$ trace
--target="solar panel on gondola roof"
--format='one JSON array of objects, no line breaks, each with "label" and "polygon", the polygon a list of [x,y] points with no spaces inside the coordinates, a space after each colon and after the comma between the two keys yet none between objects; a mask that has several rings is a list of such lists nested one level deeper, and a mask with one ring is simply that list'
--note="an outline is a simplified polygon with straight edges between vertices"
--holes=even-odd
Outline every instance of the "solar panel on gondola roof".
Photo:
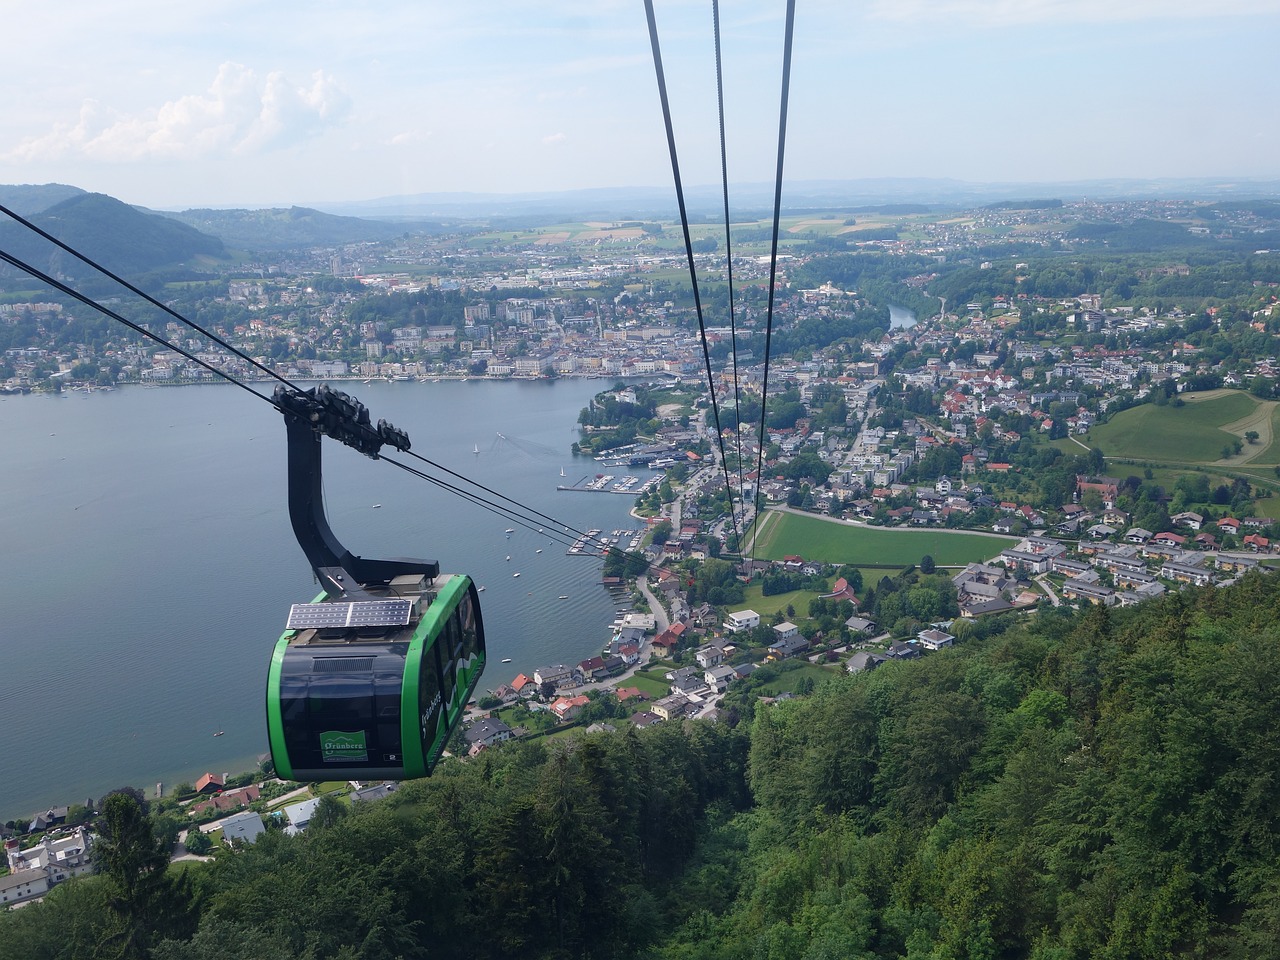
[{"label": "solar panel on gondola roof", "polygon": [[412,606],[411,601],[404,599],[318,603],[302,603],[292,605],[287,623],[286,629],[292,630],[403,626],[409,623]]}]

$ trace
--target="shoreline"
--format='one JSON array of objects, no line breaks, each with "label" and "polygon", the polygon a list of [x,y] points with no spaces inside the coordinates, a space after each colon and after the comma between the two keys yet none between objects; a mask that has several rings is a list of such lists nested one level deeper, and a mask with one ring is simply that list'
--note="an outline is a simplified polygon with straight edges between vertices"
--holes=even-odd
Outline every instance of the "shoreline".
[{"label": "shoreline", "polygon": [[[639,375],[570,372],[553,376],[542,375],[534,376],[507,375],[495,376],[463,374],[413,375],[399,380],[382,376],[368,377],[357,375],[331,376],[299,375],[289,379],[310,384],[323,382],[373,384],[457,382],[496,383],[511,382],[553,382],[559,380],[599,380],[613,382],[625,382],[631,380],[647,380],[656,377],[680,380],[667,372]],[[150,388],[219,385],[235,386],[231,381],[219,376],[196,379],[176,379],[152,381],[126,380],[107,385],[58,381],[60,390],[41,389],[34,386],[12,391],[0,390],[0,397],[41,395],[55,396],[67,393],[84,393],[107,392],[128,387]],[[236,379],[243,383],[276,383],[275,378],[260,374],[255,376],[236,375]]]},{"label": "shoreline", "polygon": [[[262,754],[255,757],[252,765],[239,769],[211,769],[207,766],[173,772],[169,781],[160,775],[148,786],[133,784],[121,784],[141,790],[148,802],[175,797],[173,787],[180,783],[192,783],[205,773],[224,774],[232,778],[252,773],[256,782],[259,777],[269,779],[276,774],[262,774],[259,757],[269,757],[269,749]],[[638,662],[617,676],[590,683],[565,688],[566,692],[579,692],[590,689],[615,690],[639,670],[644,668],[652,648],[652,637],[646,636],[641,642]],[[633,590],[637,590],[645,596],[651,612],[655,617],[655,636],[665,629],[666,613],[657,599],[647,588],[641,588],[638,580]],[[463,716],[463,722],[467,723],[488,715],[490,711],[468,706]],[[75,804],[82,800],[66,800],[50,804],[46,809]],[[289,781],[305,787],[310,781]],[[163,792],[157,795],[154,788],[158,785],[163,786]],[[22,828],[22,821],[15,818],[15,822]],[[32,811],[32,817],[42,811]]]},{"label": "shoreline", "polygon": [[[264,432],[221,413],[244,405],[224,392],[147,393],[131,383],[93,403],[54,405],[16,399],[6,409],[32,439],[10,476],[14,488],[25,475],[52,480],[25,483],[23,517],[4,526],[26,558],[19,582],[32,581],[4,605],[27,638],[62,629],[50,575],[66,566],[62,541],[84,540],[88,585],[114,584],[120,531],[136,509],[149,535],[156,530],[165,543],[140,565],[145,585],[113,595],[109,624],[86,633],[72,678],[99,661],[126,690],[155,673],[135,709],[119,699],[94,710],[96,695],[81,699],[80,710],[98,717],[88,739],[70,723],[19,723],[25,745],[0,810],[0,820],[25,824],[47,808],[82,803],[128,783],[154,799],[159,781],[170,796],[173,785],[202,775],[255,771],[268,746],[260,705],[266,652],[289,600],[313,597],[304,561],[289,531],[279,498],[257,483],[234,512],[224,544],[199,569],[231,584],[242,601],[231,607],[208,592],[188,588],[180,567],[193,537],[213,535],[212,520],[197,511],[184,511],[180,536],[134,501],[115,506],[114,499],[148,487],[132,481],[139,460],[127,451],[162,441],[176,445],[168,469],[146,473],[184,478],[208,447],[227,452],[201,478],[228,473],[241,456],[259,474],[263,454],[247,440]],[[489,687],[546,662],[578,662],[601,651],[617,606],[599,585],[599,559],[564,559],[562,550],[546,549],[524,581],[503,581],[502,553],[511,552],[498,531],[492,544],[479,535],[450,548],[454,567],[466,566],[490,591],[482,595],[490,637]],[[611,385],[578,378],[534,387],[504,381],[473,390],[446,384],[439,395],[411,382],[404,391],[381,385],[370,399],[415,410],[439,396],[469,398],[499,430],[566,450],[575,417],[591,396]],[[506,447],[479,459],[491,470],[502,470],[519,497],[582,527],[636,527],[620,497],[574,499],[552,488],[562,458],[548,453],[541,460]],[[402,540],[385,510],[372,514],[356,494],[346,522],[370,525],[351,537],[353,547],[381,539],[392,554]],[[152,669],[149,639],[188,617],[202,625]],[[414,521],[413,538],[433,543],[460,522],[424,515]],[[557,594],[579,594],[587,620],[571,625],[558,624]],[[465,448],[469,473],[474,435],[470,421],[439,443]],[[536,621],[525,631],[520,612],[536,601],[523,590],[538,589]],[[107,427],[123,416],[133,432],[122,439]],[[169,434],[154,428],[171,422],[202,428]],[[62,753],[58,768],[45,771],[39,757]],[[400,498],[412,508],[422,501],[415,487]],[[211,739],[212,732],[226,727],[226,739]],[[546,414],[532,422],[527,406]],[[483,516],[466,528],[487,528]],[[15,670],[8,679],[18,684],[24,672]],[[229,654],[236,663],[225,667],[218,662]],[[266,430],[276,424],[260,413]]]}]

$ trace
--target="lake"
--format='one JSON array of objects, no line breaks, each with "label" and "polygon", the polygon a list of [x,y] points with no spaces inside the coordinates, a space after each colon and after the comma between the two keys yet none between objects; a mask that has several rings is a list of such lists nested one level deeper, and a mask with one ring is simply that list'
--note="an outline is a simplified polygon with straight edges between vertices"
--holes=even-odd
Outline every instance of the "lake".
[{"label": "lake", "polygon": [[[79,802],[126,783],[144,788],[253,768],[266,745],[263,701],[269,655],[292,603],[309,600],[319,591],[287,520],[285,425],[275,409],[228,384],[0,398],[0,432],[6,449],[0,470],[1,622],[0,712],[6,741],[4,777],[0,777],[0,821],[25,817],[56,804]],[[600,581],[600,559],[568,555],[563,544],[392,467],[325,440],[326,510],[342,544],[362,556],[413,556],[439,560],[443,571],[470,573],[481,586],[490,665],[480,685],[483,691],[549,662],[575,663],[600,651],[616,608]],[[580,530],[635,528],[629,496],[556,491],[598,469],[593,459],[571,457],[578,412],[605,383],[596,379],[555,381],[338,384],[409,435],[415,452]]]}]

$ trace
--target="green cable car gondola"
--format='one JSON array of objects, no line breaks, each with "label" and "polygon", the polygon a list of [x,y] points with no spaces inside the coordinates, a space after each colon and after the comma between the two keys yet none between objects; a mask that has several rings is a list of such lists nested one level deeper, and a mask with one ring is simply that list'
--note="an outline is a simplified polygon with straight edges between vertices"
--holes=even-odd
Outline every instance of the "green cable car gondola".
[{"label": "green cable car gondola", "polygon": [[323,512],[320,443],[322,433],[344,441],[373,457],[384,442],[408,450],[408,438],[388,425],[369,426],[365,408],[345,395],[322,387],[302,394],[277,391],[276,400],[285,414],[289,444],[289,503],[293,529],[325,591],[311,603],[295,604],[271,659],[266,698],[269,743],[276,774],[293,780],[404,779],[428,776],[460,721],[485,665],[485,638],[477,590],[469,576],[440,574],[437,562],[410,559],[374,560],[353,556],[336,541]]}]

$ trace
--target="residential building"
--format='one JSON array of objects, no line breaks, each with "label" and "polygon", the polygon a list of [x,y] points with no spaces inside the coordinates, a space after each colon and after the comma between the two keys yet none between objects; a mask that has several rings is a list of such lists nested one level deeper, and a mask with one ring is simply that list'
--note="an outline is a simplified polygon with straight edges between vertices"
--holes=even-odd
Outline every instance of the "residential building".
[{"label": "residential building", "polygon": [[943,631],[936,629],[928,629],[917,633],[917,640],[921,646],[930,651],[937,651],[954,643],[955,637]]},{"label": "residential building", "polygon": [[67,835],[56,837],[47,837],[31,847],[21,849],[17,838],[5,841],[6,858],[9,870],[13,873],[31,869],[43,871],[49,888],[72,877],[93,871],[90,836],[84,827],[77,827]]},{"label": "residential building", "polygon": [[695,659],[699,666],[705,669],[709,669],[718,665],[723,661],[724,655],[723,649],[719,647],[709,645],[698,649],[695,654]]},{"label": "residential building", "polygon": [[797,625],[788,621],[785,621],[774,626],[773,630],[778,640],[784,641],[793,639],[799,635],[799,629]]},{"label": "residential building", "polygon": [[559,698],[551,704],[550,711],[562,722],[567,722],[575,719],[581,711],[590,701],[585,695],[566,698]]},{"label": "residential building", "polygon": [[809,641],[798,633],[786,639],[777,641],[769,646],[766,659],[772,661],[780,661],[801,654],[809,649]]},{"label": "residential building", "polygon": [[265,831],[265,825],[259,814],[254,811],[245,811],[226,818],[222,821],[223,837],[225,841],[235,841],[251,844]]},{"label": "residential building", "polygon": [[845,669],[850,673],[869,672],[877,667],[888,658],[880,654],[868,651],[858,651],[846,662]]},{"label": "residential building", "polygon": [[652,703],[650,711],[663,720],[677,719],[685,715],[691,705],[691,701],[682,694],[673,694]]},{"label": "residential building", "polygon": [[10,873],[0,878],[0,904],[14,904],[43,896],[49,889],[48,877],[43,869],[29,868]]},{"label": "residential building", "polygon": [[716,665],[707,669],[704,674],[704,681],[710,689],[718,693],[724,692],[728,685],[737,679],[737,674],[733,667],[728,665]]},{"label": "residential building", "polygon": [[571,680],[573,675],[572,669],[562,663],[537,668],[534,672],[533,677],[534,682],[540,687],[547,682],[557,686]]},{"label": "residential building", "polygon": [[471,723],[464,731],[464,737],[469,747],[483,749],[512,738],[513,732],[502,720],[486,717]]}]

